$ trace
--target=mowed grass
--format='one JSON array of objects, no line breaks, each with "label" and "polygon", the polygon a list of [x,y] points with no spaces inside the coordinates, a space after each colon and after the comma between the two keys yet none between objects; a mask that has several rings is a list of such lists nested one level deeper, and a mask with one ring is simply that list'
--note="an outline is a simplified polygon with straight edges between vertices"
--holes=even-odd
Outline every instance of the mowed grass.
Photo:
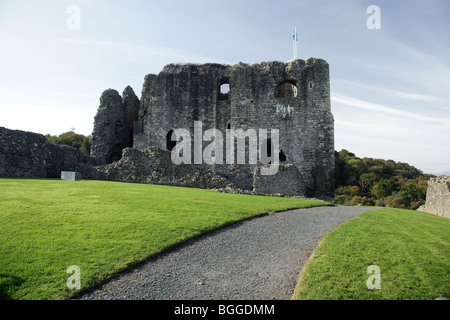
[{"label": "mowed grass", "polygon": [[[362,300],[426,300],[441,297],[450,297],[450,220],[430,214],[407,210],[384,208],[364,213],[346,222],[324,237],[303,269],[293,298],[308,300],[339,300],[343,299]],[[380,289],[368,290],[367,281],[374,273],[367,274],[367,268],[372,265],[380,267]]]},{"label": "mowed grass", "polygon": [[101,181],[83,181],[73,182],[48,179],[12,179],[0,178],[0,299],[67,299],[79,291],[67,289],[67,280],[72,274],[66,273],[68,266],[77,265],[81,271],[81,290],[91,287],[118,272],[187,239],[240,220],[265,213],[328,204],[320,201],[285,198],[227,194],[198,189]]}]

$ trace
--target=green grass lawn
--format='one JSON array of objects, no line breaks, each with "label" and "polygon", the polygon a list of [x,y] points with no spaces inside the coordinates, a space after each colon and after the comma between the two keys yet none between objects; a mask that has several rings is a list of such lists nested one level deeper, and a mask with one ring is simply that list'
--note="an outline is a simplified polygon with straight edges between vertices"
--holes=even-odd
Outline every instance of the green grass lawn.
[{"label": "green grass lawn", "polygon": [[68,289],[66,283],[71,274],[66,273],[68,266],[77,265],[81,271],[81,290],[85,289],[98,283],[118,272],[189,238],[246,218],[269,212],[328,204],[321,201],[272,197],[226,194],[199,189],[100,181],[86,181],[73,182],[50,179],[0,179],[0,299],[67,299],[77,292]]},{"label": "green grass lawn", "polygon": [[[413,211],[388,208],[384,208],[364,213],[346,222],[324,237],[303,270],[293,298],[307,300],[338,299],[369,300],[373,299],[382,300],[387,299],[416,300],[435,299],[442,296],[450,297],[450,220],[429,214]],[[371,275],[367,273],[367,268],[372,265],[377,265],[380,269],[380,289],[369,290],[366,283]]]}]

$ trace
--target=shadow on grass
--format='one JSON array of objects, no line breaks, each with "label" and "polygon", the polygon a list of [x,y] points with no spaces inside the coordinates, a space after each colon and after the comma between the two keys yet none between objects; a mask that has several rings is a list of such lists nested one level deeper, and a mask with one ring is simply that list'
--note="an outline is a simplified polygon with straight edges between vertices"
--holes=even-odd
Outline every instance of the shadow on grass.
[{"label": "shadow on grass", "polygon": [[24,281],[24,280],[18,277],[13,276],[6,274],[0,274],[0,300],[12,300],[12,298],[9,293],[14,291],[14,287],[17,287],[21,285]]}]

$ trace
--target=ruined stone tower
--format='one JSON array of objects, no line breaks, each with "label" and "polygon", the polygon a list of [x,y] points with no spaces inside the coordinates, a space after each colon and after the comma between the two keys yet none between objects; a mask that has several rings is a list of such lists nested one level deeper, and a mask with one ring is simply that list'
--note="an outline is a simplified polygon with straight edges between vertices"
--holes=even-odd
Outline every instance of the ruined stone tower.
[{"label": "ruined stone tower", "polygon": [[[171,140],[173,131],[182,127],[194,133],[194,123],[201,121],[203,131],[216,128],[226,136],[227,130],[236,129],[277,129],[279,133],[279,147],[275,150],[269,137],[259,144],[267,146],[268,155],[277,156],[280,162],[278,173],[272,176],[263,176],[260,172],[262,163],[232,164],[192,164],[199,168],[206,169],[225,178],[241,189],[252,190],[256,193],[314,197],[328,199],[333,198],[334,154],[334,122],[330,107],[329,70],[328,65],[324,60],[311,58],[306,60],[292,60],[286,63],[273,61],[250,64],[239,63],[234,65],[210,64],[169,64],[157,75],[147,75],[143,86],[139,112],[135,118],[132,147],[141,151],[149,147],[156,147],[166,150],[173,150],[175,142]],[[112,94],[108,108],[100,107],[95,122],[93,156],[102,157],[107,162],[117,160],[118,150],[126,145],[119,133],[122,127],[129,129],[130,117],[121,116],[124,107],[117,92],[105,91],[104,95]],[[126,119],[126,125],[118,120]],[[111,120],[104,124],[105,117]],[[108,137],[100,137],[108,132]],[[203,147],[209,144],[203,141]]]},{"label": "ruined stone tower", "polygon": [[110,163],[119,160],[122,155],[122,150],[127,147],[132,147],[133,143],[133,123],[138,117],[140,102],[131,87],[129,86],[125,88],[121,97],[117,91],[113,89],[109,89],[104,91],[100,99],[100,105],[94,120],[93,142],[91,149],[91,156],[98,159],[104,163]]}]

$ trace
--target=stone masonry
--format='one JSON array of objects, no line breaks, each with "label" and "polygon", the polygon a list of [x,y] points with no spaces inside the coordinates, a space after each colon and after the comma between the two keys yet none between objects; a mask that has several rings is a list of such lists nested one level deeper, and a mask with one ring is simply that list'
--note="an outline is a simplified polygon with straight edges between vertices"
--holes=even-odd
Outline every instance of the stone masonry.
[{"label": "stone masonry", "polygon": [[[171,132],[182,127],[193,134],[195,121],[202,121],[203,131],[210,129],[219,129],[225,138],[228,129],[279,129],[279,150],[271,150],[279,157],[281,166],[286,166],[292,174],[290,180],[285,170],[281,170],[272,178],[258,177],[260,164],[232,164],[194,165],[200,168],[207,168],[227,179],[241,189],[289,195],[295,194],[301,196],[329,199],[333,197],[334,149],[334,121],[330,109],[329,70],[328,65],[324,60],[311,58],[306,60],[292,60],[286,63],[273,61],[250,64],[239,63],[235,65],[209,64],[169,64],[157,75],[147,75],[143,86],[139,116],[134,126],[134,148],[140,150],[153,146],[163,149],[172,149]],[[271,148],[268,135],[267,148]],[[230,91],[222,90],[225,85]],[[203,148],[209,143],[203,142]]]},{"label": "stone masonry", "polygon": [[62,171],[74,171],[85,172],[89,171],[92,166],[99,164],[97,160],[83,154],[78,150],[74,148],[62,145],[54,145],[47,142],[45,136],[35,133],[16,130],[10,130],[0,126],[0,177],[40,177],[59,178]]},{"label": "stone masonry", "polygon": [[439,176],[441,177],[431,178],[428,183],[428,187],[426,199],[426,204],[417,210],[420,211],[434,214],[443,217],[450,218],[450,176]]},{"label": "stone masonry", "polygon": [[124,89],[122,98],[116,90],[112,89],[105,90],[100,99],[100,105],[94,120],[93,141],[91,151],[91,156],[104,163],[110,163],[120,160],[124,148],[133,146],[133,122],[137,119],[140,106],[140,102],[131,87],[129,86]]}]

